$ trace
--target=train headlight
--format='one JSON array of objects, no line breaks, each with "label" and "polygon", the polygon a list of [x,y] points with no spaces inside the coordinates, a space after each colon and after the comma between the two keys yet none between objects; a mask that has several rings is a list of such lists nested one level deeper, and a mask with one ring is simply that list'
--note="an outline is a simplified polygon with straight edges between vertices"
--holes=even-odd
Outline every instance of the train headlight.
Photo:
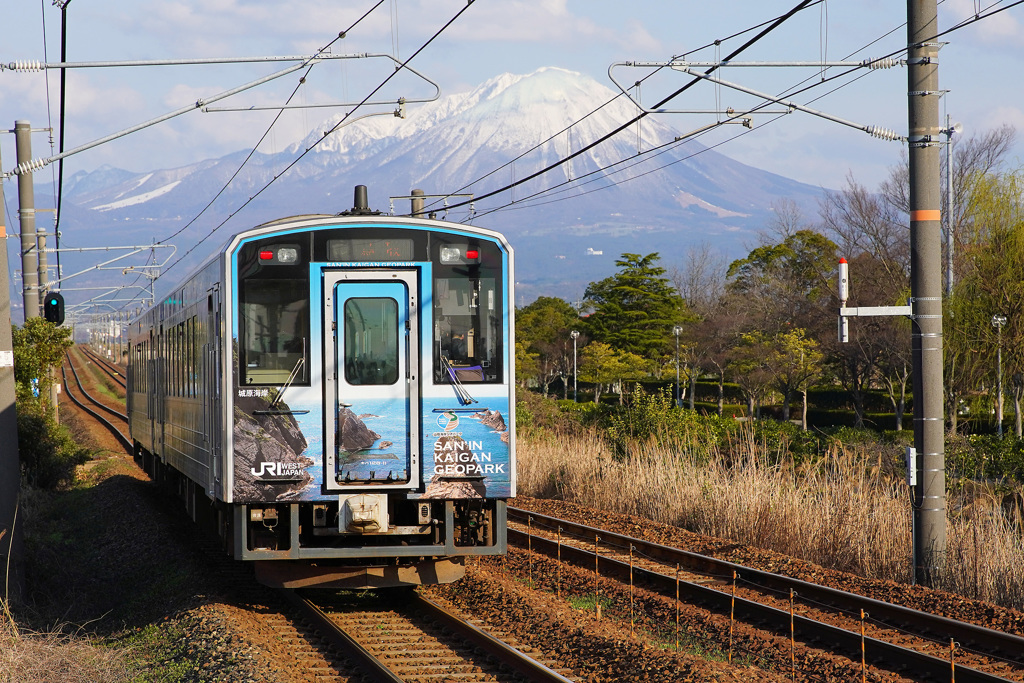
[{"label": "train headlight", "polygon": [[464,245],[445,245],[440,247],[439,254],[441,263],[445,264],[472,263],[480,260],[480,251],[475,247],[463,244]]},{"label": "train headlight", "polygon": [[299,248],[294,245],[283,246],[279,245],[277,246],[269,246],[259,250],[258,255],[260,262],[267,264],[278,264],[283,265],[299,263]]},{"label": "train headlight", "polygon": [[442,246],[440,249],[440,259],[442,263],[459,263],[462,259],[462,251],[460,247],[452,246]]}]

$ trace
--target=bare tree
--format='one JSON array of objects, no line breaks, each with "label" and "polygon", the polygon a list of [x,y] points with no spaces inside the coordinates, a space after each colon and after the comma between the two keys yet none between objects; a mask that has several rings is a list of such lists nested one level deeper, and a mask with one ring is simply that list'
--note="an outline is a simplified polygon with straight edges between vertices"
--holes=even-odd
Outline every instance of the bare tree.
[{"label": "bare tree", "polygon": [[728,266],[726,258],[706,241],[688,248],[682,267],[673,268],[670,272],[670,279],[695,319],[684,326],[684,330],[680,340],[680,374],[685,381],[681,391],[681,397],[688,398],[691,410],[695,407],[696,380],[704,373],[717,370],[721,386],[724,381],[722,367],[713,362],[715,355],[721,353],[721,342],[715,338],[720,327],[716,321],[722,307]]},{"label": "bare tree", "polygon": [[762,246],[768,245],[783,241],[794,236],[800,231],[811,227],[804,217],[799,205],[793,199],[783,198],[770,203],[772,215],[768,222],[767,229],[759,234],[760,242]]},{"label": "bare tree", "polygon": [[682,267],[672,268],[668,275],[678,294],[684,299],[689,309],[698,315],[703,316],[709,313],[718,303],[724,293],[728,263],[724,255],[705,241],[691,247],[687,250]]},{"label": "bare tree", "polygon": [[[868,253],[882,268],[873,270],[872,277],[878,278],[873,287],[891,296],[897,296],[909,288],[909,235],[903,213],[888,199],[886,193],[873,193],[848,175],[846,187],[841,191],[827,193],[820,203],[819,211],[823,232],[835,241],[840,254],[849,259]],[[886,183],[898,184],[895,178],[901,174],[901,166],[892,171]],[[867,305],[884,305],[881,301]]]}]

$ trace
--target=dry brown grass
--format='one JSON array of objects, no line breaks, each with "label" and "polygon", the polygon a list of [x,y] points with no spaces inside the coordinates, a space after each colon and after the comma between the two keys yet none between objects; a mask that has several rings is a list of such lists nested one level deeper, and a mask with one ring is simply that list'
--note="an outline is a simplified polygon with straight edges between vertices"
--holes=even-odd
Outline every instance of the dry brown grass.
[{"label": "dry brown grass", "polygon": [[[642,516],[696,532],[772,550],[865,577],[907,582],[912,578],[910,490],[901,477],[885,468],[876,448],[834,445],[817,465],[799,469],[769,464],[784,461],[744,434],[723,454],[710,434],[690,434],[689,441],[669,448],[639,447],[625,459],[612,459],[597,434],[540,441],[521,440],[518,449],[518,489],[522,494],[537,497],[558,497],[598,508]],[[998,505],[964,507],[949,520],[947,573],[942,585],[963,594],[1018,608],[1024,607],[1024,556],[1019,523],[1007,517]]]},{"label": "dry brown grass", "polygon": [[132,680],[133,676],[126,651],[102,647],[91,638],[78,635],[69,636],[57,631],[49,633],[38,633],[19,628],[6,602],[0,598],[0,681],[8,683],[118,683]]},{"label": "dry brown grass", "polygon": [[947,552],[947,571],[944,577],[944,587],[959,594],[1024,610],[1024,542],[1022,521],[1018,510],[1005,508],[992,495],[973,496],[958,514],[949,517]]},{"label": "dry brown grass", "polygon": [[0,680],[9,683],[115,683],[132,680],[131,668],[124,651],[105,648],[87,638],[54,633],[44,634],[21,631],[0,603],[0,612],[4,616],[0,624]]}]

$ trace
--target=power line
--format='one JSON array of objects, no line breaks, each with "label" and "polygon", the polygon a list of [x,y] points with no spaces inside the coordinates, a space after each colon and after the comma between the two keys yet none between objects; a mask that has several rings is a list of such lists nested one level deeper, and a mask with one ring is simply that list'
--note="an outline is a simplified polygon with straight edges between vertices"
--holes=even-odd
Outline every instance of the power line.
[{"label": "power line", "polygon": [[[521,153],[513,159],[503,164],[452,192],[448,196],[458,194],[511,165],[563,134],[622,97],[624,93],[619,93],[614,96],[585,115],[537,144]],[[777,21],[785,15],[781,15],[721,38],[710,42],[673,58],[700,51],[733,39]],[[659,67],[642,78],[638,82],[642,83],[656,74],[664,67]],[[823,2],[826,0],[815,0],[806,6],[809,7]],[[426,206],[427,209],[437,206],[440,200],[436,200],[433,204]],[[556,166],[572,159],[566,158],[559,162]],[[636,121],[631,121],[630,125]]]},{"label": "power line", "polygon": [[[163,244],[179,235],[196,222],[223,194],[255,154],[259,147],[266,139],[286,110],[281,108],[248,154],[231,176],[205,206],[201,209],[197,215],[174,233],[155,244]],[[318,50],[316,54],[323,53],[332,47],[337,41],[343,39],[386,0],[379,0],[376,4],[371,7],[345,30],[341,32],[325,46]],[[311,60],[305,73],[300,78],[294,89],[286,100],[285,104],[289,104],[305,83],[314,65]],[[212,230],[199,244],[209,238],[223,223]],[[130,286],[136,285],[142,276],[138,275]],[[181,258],[187,256],[195,247],[187,251]],[[174,261],[168,269],[178,262]]]},{"label": "power line", "polygon": [[[608,186],[586,191],[572,197],[564,197],[546,202],[530,204],[529,207],[544,205],[560,201],[566,201],[643,177],[673,165],[687,160],[697,155],[716,148],[750,133],[753,130],[746,130],[723,141],[694,153],[633,177],[620,181],[612,181]],[[488,210],[478,211],[475,215],[475,219],[498,211],[507,210],[511,207],[520,208],[529,208],[521,206],[525,202],[542,195],[553,192],[575,181],[571,179],[535,193],[524,198],[498,206]],[[799,87],[813,78],[813,76],[803,80],[784,92],[779,96],[791,97],[844,77],[861,70],[864,67],[855,67],[823,79],[803,88]],[[999,4],[1001,0],[996,1],[977,14],[936,35],[932,40],[955,31],[1009,9],[1024,2],[1024,0],[1018,0],[1007,6],[987,14],[983,12]],[[864,72],[852,80],[839,86],[808,101],[814,102],[866,76],[869,72]],[[903,27],[905,23],[889,31],[846,57],[848,59]],[[598,173],[641,156],[638,154],[630,156],[597,169],[586,175]],[[769,101],[744,112],[738,112],[725,121],[738,118],[769,105]],[[551,170],[568,159],[564,159],[519,182],[523,182]],[[482,199],[507,190],[514,185],[510,185],[483,196],[474,198],[474,203]],[[905,53],[907,48],[902,48],[878,59],[884,59]],[[766,126],[782,118],[781,114],[756,127],[760,128]],[[667,147],[673,148],[677,140],[655,149],[659,149]],[[623,169],[619,169],[615,174],[626,170],[642,162],[637,162]],[[624,125],[629,126],[638,119],[634,119]],[[664,149],[655,156],[665,153],[669,149]],[[668,100],[667,99],[654,106],[659,106]],[[460,204],[447,208],[457,208]],[[706,134],[703,130],[700,135]],[[608,136],[599,141],[604,141]]]},{"label": "power line", "polygon": [[[577,157],[616,135],[647,116],[648,112],[643,112],[595,141],[568,155],[562,159],[519,180],[514,181],[503,187],[474,198],[474,202],[508,191],[556,168],[562,164]],[[744,51],[770,33],[798,12],[821,1],[822,0],[803,0],[784,14],[767,23],[766,27],[757,34],[727,56],[725,60],[731,59]],[[681,94],[700,81],[699,76],[695,78],[656,104],[655,108],[659,107]],[[457,208],[470,203],[468,200],[448,207],[450,209]],[[718,66],[712,66],[704,74],[708,75],[716,70]]]},{"label": "power line", "polygon": [[[503,187],[475,198],[473,201],[479,201],[512,189],[546,173],[566,162],[573,159],[616,135],[638,121],[648,116],[647,111],[640,114],[595,141],[568,155],[554,164],[549,165],[517,181],[514,181]],[[725,59],[731,59],[742,52],[768,34],[795,14],[818,0],[803,0],[785,14],[775,20],[766,28],[728,55]],[[699,76],[695,78],[656,104],[655,107],[659,107],[681,94],[700,81]],[[448,208],[457,208],[470,202],[466,201],[453,205]],[[709,74],[716,70],[718,66],[712,66],[704,74]]]},{"label": "power line", "polygon": [[197,247],[204,242],[242,210],[258,197],[281,177],[287,173],[324,140],[348,121],[352,114],[378,92],[399,73],[416,57],[431,44],[465,12],[469,9],[472,3],[467,3],[407,59],[398,66],[351,110],[329,130],[325,132],[286,166],[281,172],[275,175],[261,188],[252,195],[200,240],[178,259],[167,267],[158,277],[162,277],[181,261]]}]

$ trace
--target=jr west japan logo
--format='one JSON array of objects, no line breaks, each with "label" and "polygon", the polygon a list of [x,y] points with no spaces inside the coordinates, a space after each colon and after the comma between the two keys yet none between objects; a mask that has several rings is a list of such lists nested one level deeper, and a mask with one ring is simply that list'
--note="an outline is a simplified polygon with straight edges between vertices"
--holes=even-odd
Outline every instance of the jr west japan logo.
[{"label": "jr west japan logo", "polygon": [[283,478],[294,479],[298,479],[302,478],[304,471],[304,467],[300,463],[290,462],[262,462],[258,471],[255,467],[249,469],[251,474],[258,479],[269,478],[279,479]]}]

